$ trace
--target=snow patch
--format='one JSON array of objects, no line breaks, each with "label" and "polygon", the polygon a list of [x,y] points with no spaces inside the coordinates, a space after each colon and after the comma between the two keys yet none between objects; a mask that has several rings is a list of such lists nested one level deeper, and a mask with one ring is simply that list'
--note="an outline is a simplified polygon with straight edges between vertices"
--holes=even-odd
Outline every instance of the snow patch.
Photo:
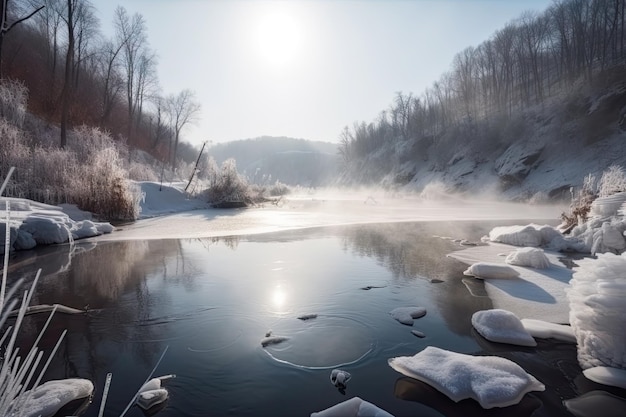
[{"label": "snow patch", "polygon": [[528,267],[539,269],[544,269],[550,267],[550,262],[542,249],[530,247],[518,249],[511,253],[504,259],[507,264]]},{"label": "snow patch", "polygon": [[49,381],[32,390],[24,392],[21,396],[15,399],[12,404],[20,408],[10,410],[7,417],[26,417],[51,416],[64,406],[72,401],[90,396],[93,392],[94,388],[93,384],[90,380],[75,378]]},{"label": "snow patch", "polygon": [[527,332],[535,338],[547,339],[551,338],[565,342],[576,343],[576,338],[573,330],[571,326],[547,322],[548,321],[533,319],[522,319],[521,322]]},{"label": "snow patch", "polygon": [[354,397],[350,399],[335,405],[322,411],[311,413],[310,417],[393,417],[393,415],[369,402],[365,401],[358,397]]}]

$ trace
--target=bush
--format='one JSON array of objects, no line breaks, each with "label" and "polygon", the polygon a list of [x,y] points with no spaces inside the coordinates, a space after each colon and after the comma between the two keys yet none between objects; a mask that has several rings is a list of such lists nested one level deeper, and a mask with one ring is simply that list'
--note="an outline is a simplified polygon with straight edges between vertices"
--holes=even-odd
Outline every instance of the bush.
[{"label": "bush", "polygon": [[4,118],[9,123],[19,128],[22,128],[24,121],[27,106],[28,90],[21,82],[15,80],[1,79],[0,82],[0,117]]},{"label": "bush", "polygon": [[209,183],[209,188],[205,191],[208,201],[212,204],[216,205],[228,203],[241,203],[246,205],[252,203],[252,195],[250,187],[247,181],[242,175],[238,173],[235,160],[231,158],[223,162],[220,171]]}]

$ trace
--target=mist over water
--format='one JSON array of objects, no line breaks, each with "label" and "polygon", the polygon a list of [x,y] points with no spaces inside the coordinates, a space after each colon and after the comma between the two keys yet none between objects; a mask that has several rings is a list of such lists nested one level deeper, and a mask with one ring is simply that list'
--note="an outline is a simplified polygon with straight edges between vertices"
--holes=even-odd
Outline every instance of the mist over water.
[{"label": "mist over water", "polygon": [[268,202],[258,206],[244,209],[220,209],[198,210],[164,216],[121,227],[113,234],[101,236],[97,240],[120,240],[210,237],[254,234],[314,227],[374,223],[419,221],[470,220],[502,220],[525,219],[538,221],[557,220],[566,208],[566,204],[538,205],[502,201],[493,196],[484,195],[479,198],[469,198],[447,193],[433,186],[427,194],[389,192],[378,189],[322,189],[311,192],[288,195],[273,203]]}]

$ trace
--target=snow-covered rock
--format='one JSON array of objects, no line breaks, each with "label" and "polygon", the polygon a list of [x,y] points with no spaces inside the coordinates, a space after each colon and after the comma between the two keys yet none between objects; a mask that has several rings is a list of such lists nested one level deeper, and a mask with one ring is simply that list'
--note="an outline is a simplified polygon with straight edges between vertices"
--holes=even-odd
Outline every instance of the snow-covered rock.
[{"label": "snow-covered rock", "polygon": [[621,369],[603,366],[599,366],[597,367],[589,368],[584,370],[583,373],[585,377],[595,382],[606,385],[619,387],[626,389],[626,369]]},{"label": "snow-covered rock", "polygon": [[619,192],[609,196],[599,197],[594,200],[591,205],[590,216],[603,218],[610,217],[617,215],[619,210],[626,201],[626,192]]},{"label": "snow-covered rock", "polygon": [[521,248],[509,254],[505,259],[506,264],[528,267],[539,269],[544,269],[550,267],[551,263],[545,254],[543,250],[539,248],[528,247],[526,248]]},{"label": "snow-covered rock", "polygon": [[505,358],[494,356],[474,356],[452,352],[431,346],[411,357],[397,357],[389,359],[388,363],[395,370],[406,376],[417,379],[435,388],[456,402],[469,398],[476,400],[483,408],[506,407],[519,403],[525,394],[531,391],[545,391],[545,386],[517,364]]},{"label": "snow-covered rock", "polygon": [[94,387],[92,382],[86,379],[72,378],[73,379],[55,380],[49,381],[39,386],[31,391],[27,391],[13,401],[14,407],[20,408],[11,408],[7,417],[47,417],[55,415],[57,411],[70,402],[79,399],[88,397],[93,393]]},{"label": "snow-covered rock", "polygon": [[471,276],[482,279],[499,279],[516,278],[519,276],[519,272],[509,266],[495,263],[485,262],[478,262],[473,264],[463,272],[464,275]]},{"label": "snow-covered rock", "polygon": [[611,253],[597,254],[597,259],[586,259],[580,260],[566,291],[570,307],[570,322],[577,340],[578,361],[583,369],[602,366],[626,369],[626,332],[624,332],[624,322],[626,315],[626,274],[626,254],[616,255]]},{"label": "snow-covered rock", "polygon": [[472,316],[471,323],[481,336],[492,342],[505,343],[523,346],[536,346],[537,344],[533,337],[527,332],[519,318],[511,312],[503,309],[489,309],[475,312]]},{"label": "snow-covered rock", "polygon": [[403,324],[407,325],[412,326],[415,319],[423,317],[426,313],[426,309],[423,307],[399,307],[392,310],[390,314],[394,319]]}]

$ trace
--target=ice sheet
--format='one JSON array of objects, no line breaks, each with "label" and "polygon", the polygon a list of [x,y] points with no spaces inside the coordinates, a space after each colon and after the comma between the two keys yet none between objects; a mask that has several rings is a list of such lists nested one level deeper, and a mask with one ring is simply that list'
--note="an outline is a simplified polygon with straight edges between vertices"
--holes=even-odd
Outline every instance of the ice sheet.
[{"label": "ice sheet", "polygon": [[[565,290],[572,275],[572,271],[560,265],[559,254],[546,251],[546,255],[552,264],[548,269],[538,270],[516,266],[509,266],[519,272],[519,277],[514,279],[495,279],[485,280],[484,285],[488,295],[492,299],[493,307],[510,311],[521,319],[528,318],[543,320],[547,320],[553,323],[569,323],[569,303],[565,294]],[[470,265],[479,262],[487,262],[505,265],[505,258],[499,254],[508,254],[518,248],[513,246],[492,242],[487,245],[473,247],[450,253],[448,256]]]}]

